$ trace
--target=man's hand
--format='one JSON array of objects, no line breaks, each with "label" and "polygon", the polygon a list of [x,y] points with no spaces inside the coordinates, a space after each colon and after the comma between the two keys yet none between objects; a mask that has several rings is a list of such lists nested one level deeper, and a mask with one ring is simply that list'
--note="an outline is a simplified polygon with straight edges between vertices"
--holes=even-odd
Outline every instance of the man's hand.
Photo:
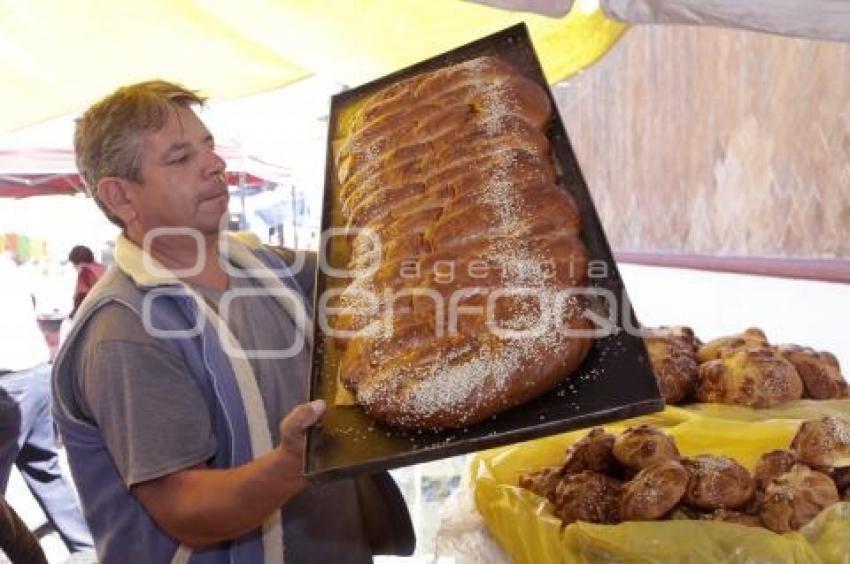
[{"label": "man's hand", "polygon": [[277,448],[253,461],[236,468],[224,469],[211,469],[200,465],[132,486],[132,491],[162,529],[175,538],[193,547],[199,547],[238,537],[261,526],[272,512],[277,511],[304,487],[305,482],[302,471],[305,431],[319,420],[327,408],[323,400],[297,405],[281,422],[279,427],[281,440]]},{"label": "man's hand", "polygon": [[327,409],[324,400],[315,400],[315,401],[299,405],[292,409],[280,423],[279,429],[281,438],[279,448],[283,452],[285,468],[284,477],[303,481],[302,469],[304,449],[304,439],[306,430],[317,422]]}]

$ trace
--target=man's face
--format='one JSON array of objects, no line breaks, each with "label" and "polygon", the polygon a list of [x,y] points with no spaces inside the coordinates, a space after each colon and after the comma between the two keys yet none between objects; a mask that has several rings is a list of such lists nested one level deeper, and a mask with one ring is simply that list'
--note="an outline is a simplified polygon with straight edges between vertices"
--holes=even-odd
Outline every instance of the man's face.
[{"label": "man's face", "polygon": [[165,125],[159,130],[145,135],[141,157],[141,172],[143,181],[133,193],[131,197],[138,216],[138,223],[142,235],[156,227],[185,227],[197,229],[203,235],[218,233],[222,218],[228,211],[228,196],[224,161],[215,153],[212,135],[190,108],[177,107],[170,111]]}]

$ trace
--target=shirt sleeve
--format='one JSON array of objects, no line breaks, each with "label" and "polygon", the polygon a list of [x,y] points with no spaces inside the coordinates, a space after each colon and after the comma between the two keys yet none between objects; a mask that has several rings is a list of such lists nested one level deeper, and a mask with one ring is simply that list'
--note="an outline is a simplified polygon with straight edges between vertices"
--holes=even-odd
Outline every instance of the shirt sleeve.
[{"label": "shirt sleeve", "polygon": [[91,327],[87,327],[78,367],[78,400],[84,414],[91,418],[101,431],[107,447],[122,478],[127,486],[157,478],[202,463],[212,457],[216,449],[208,408],[183,359],[175,350],[156,340],[145,332],[140,319],[125,307],[116,305],[96,314]]}]

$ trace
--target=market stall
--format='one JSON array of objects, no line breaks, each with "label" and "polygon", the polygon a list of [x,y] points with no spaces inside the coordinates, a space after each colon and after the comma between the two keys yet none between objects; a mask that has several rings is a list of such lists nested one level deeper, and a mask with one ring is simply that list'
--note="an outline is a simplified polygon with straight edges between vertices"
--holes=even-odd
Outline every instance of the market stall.
[{"label": "market stall", "polygon": [[[254,2],[250,9],[219,4],[188,8],[177,3],[156,3],[132,17],[168,19],[215,54],[227,73],[188,72],[179,58],[131,69],[119,63],[133,51],[103,61],[100,81],[74,81],[61,73],[64,63],[26,42],[21,24],[22,49],[52,70],[33,77],[18,73],[10,105],[38,92],[41,102],[9,115],[1,126],[11,129],[46,118],[45,106],[72,112],[113,85],[156,74],[170,74],[221,99],[303,79],[312,72],[330,76],[336,86],[320,96],[379,77],[522,20],[527,22],[560,115],[639,319],[648,326],[689,325],[704,342],[757,325],[765,331],[767,345],[794,343],[833,353],[846,374],[850,353],[842,326],[850,311],[847,214],[850,108],[847,95],[850,54],[847,45],[709,28],[642,26],[652,9],[629,16],[623,10],[606,12],[636,24],[630,29],[592,3],[578,2],[565,17],[571,3],[494,1],[483,3],[538,11],[562,17],[533,16],[467,3],[375,2],[371,8],[293,3]],[[460,561],[551,561],[641,557],[655,561],[683,559],[694,547],[680,538],[694,539],[708,562],[734,553],[782,561],[838,561],[846,553],[847,503],[833,503],[797,533],[780,534],[726,523],[686,522],[569,524],[563,529],[551,502],[519,486],[520,475],[562,462],[566,449],[588,433],[586,429],[475,455],[394,471],[406,494],[420,535],[417,555],[454,557]],[[846,399],[802,399],[804,390],[768,408],[689,405],[604,427],[618,437],[630,425],[650,423],[675,437],[683,458],[711,452],[733,457],[751,473],[764,452],[788,446],[803,421],[826,415],[850,416]],[[39,176],[8,174],[10,195],[21,196],[27,188],[73,191],[79,185],[70,168]],[[794,25],[781,29],[760,22],[755,15],[743,27],[817,38],[817,25]],[[729,13],[698,18],[690,8],[681,9],[691,20],[655,14],[657,22],[730,24]],[[313,194],[321,192],[324,140],[319,139],[317,155],[308,158]],[[86,20],[89,32],[103,32],[102,23],[128,14],[98,5],[110,17]],[[842,39],[842,8],[837,9],[823,38]],[[77,17],[36,4],[33,13],[44,21]],[[44,82],[55,80],[74,84],[75,91],[59,93]],[[282,34],[275,26],[280,21],[292,22],[292,33]],[[163,30],[162,47],[181,43]],[[232,161],[244,163],[244,150],[235,148]],[[267,108],[286,117],[285,102]],[[67,58],[92,54],[69,48]]]}]

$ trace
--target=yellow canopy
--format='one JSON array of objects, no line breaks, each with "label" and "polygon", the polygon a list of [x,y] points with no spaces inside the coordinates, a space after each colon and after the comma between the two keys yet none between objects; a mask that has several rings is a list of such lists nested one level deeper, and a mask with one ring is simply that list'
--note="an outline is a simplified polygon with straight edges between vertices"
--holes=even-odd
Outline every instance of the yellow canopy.
[{"label": "yellow canopy", "polygon": [[0,0],[0,131],[9,131],[60,115],[77,112],[119,85],[157,77],[180,82],[219,100],[281,87],[317,72],[351,87],[522,21],[528,24],[548,78],[553,83],[574,74],[603,55],[624,31],[624,25],[608,20],[596,7],[583,11],[580,3],[569,15],[559,19],[501,10],[457,0],[159,0],[118,1]]}]

